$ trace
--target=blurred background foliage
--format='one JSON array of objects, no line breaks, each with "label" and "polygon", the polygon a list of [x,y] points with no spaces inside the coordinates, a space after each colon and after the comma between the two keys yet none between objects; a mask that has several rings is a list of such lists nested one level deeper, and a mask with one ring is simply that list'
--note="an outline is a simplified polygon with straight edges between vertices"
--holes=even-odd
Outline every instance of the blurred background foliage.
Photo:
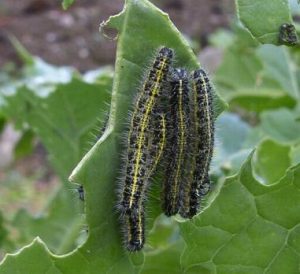
[{"label": "blurred background foliage", "polygon": [[[77,185],[69,183],[67,179],[74,167],[97,140],[109,109],[113,78],[113,67],[116,43],[105,38],[98,33],[99,22],[121,10],[123,1],[78,1],[67,11],[62,11],[60,1],[1,1],[0,9],[0,113],[0,260],[7,253],[14,252],[38,236],[45,242],[50,250],[56,254],[65,254],[84,242],[87,236],[87,230],[82,201],[78,198]],[[199,58],[202,66],[208,70],[218,93],[228,104],[228,108],[218,119],[216,125],[216,146],[211,173],[215,183],[239,172],[243,163],[254,148],[258,147],[252,159],[253,174],[260,183],[270,185],[282,179],[288,170],[300,163],[300,46],[290,47],[259,43],[242,25],[236,15],[234,1],[154,0],[155,4],[169,14],[172,21],[185,36]],[[150,241],[153,247],[169,248],[166,259],[176,271],[184,241],[178,237],[179,226],[173,221],[159,217],[150,233]],[[153,273],[152,265],[159,260],[157,254],[148,252],[142,273]],[[290,1],[291,14],[299,31],[300,9],[296,1]],[[175,241],[165,243],[167,236]],[[74,1],[64,1],[66,7]],[[186,242],[185,228],[183,224],[183,236]]]}]

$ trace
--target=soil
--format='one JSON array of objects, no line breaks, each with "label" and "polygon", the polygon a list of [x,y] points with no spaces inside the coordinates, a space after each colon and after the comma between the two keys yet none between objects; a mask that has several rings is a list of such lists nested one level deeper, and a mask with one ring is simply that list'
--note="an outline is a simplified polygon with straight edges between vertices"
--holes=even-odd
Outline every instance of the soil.
[{"label": "soil", "polygon": [[[107,64],[112,64],[114,60],[116,43],[105,38],[99,34],[99,24],[110,16],[119,12],[123,5],[123,0],[75,0],[75,4],[67,11],[63,11],[61,7],[61,0],[1,0],[0,5],[0,67],[10,61],[18,61],[16,53],[9,40],[10,35],[15,36],[32,54],[40,57],[50,63],[58,65],[68,65],[76,67],[79,71],[86,71]],[[168,13],[178,29],[203,47],[207,44],[207,36],[219,27],[227,27],[232,18],[233,8],[233,1],[229,0],[153,0],[152,2]]]}]

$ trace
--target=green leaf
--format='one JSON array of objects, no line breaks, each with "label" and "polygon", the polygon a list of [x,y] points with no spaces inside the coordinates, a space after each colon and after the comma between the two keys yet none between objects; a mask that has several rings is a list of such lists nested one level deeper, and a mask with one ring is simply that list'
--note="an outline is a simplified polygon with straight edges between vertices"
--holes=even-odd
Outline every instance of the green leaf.
[{"label": "green leaf", "polygon": [[300,232],[299,228],[300,218],[299,212],[300,208],[300,166],[293,167],[288,170],[284,178],[272,185],[264,186],[254,179],[252,163],[254,159],[251,155],[243,166],[239,174],[226,180],[219,194],[211,205],[196,218],[191,221],[180,224],[181,232],[187,246],[181,258],[182,265],[187,273],[260,273],[278,274],[283,273],[295,273],[299,272],[300,250]]},{"label": "green leaf", "polygon": [[[145,253],[145,259],[141,273],[145,274],[148,273],[171,273],[181,273],[180,257],[184,247],[184,243],[180,237],[179,232],[178,234],[179,228],[177,223],[173,218],[168,218],[162,214],[156,219],[153,228],[149,233],[147,240],[151,248],[147,249]],[[160,205],[160,201],[158,200],[155,202]]]},{"label": "green leaf", "polygon": [[75,76],[80,77],[72,68],[68,67],[57,67],[49,64],[37,57],[31,56],[26,50],[26,58],[30,59],[30,63],[24,60],[25,65],[17,77],[14,75],[7,75],[2,82],[0,78],[0,106],[1,108],[6,105],[5,97],[15,95],[20,89],[25,88],[29,89],[36,95],[40,97],[47,97],[51,92],[55,91],[57,85],[70,83]]},{"label": "green leaf", "polygon": [[226,52],[222,63],[216,73],[215,79],[217,83],[217,86],[221,86],[226,88],[226,92],[222,92],[222,96],[226,96],[225,99],[229,96],[236,92],[240,87],[246,88],[250,88],[254,87],[259,73],[263,70],[263,66],[259,58],[255,54],[254,49],[249,49],[241,51],[234,48],[229,48]]},{"label": "green leaf", "polygon": [[74,2],[74,0],[63,0],[62,5],[63,9],[65,10],[69,8]]},{"label": "green leaf", "polygon": [[31,153],[33,149],[33,145],[34,135],[32,131],[30,130],[28,130],[24,132],[20,139],[17,143],[14,149],[14,153],[16,158],[20,158]]},{"label": "green leaf", "polygon": [[297,81],[297,77],[293,63],[290,55],[286,47],[278,47],[271,45],[264,45],[257,49],[257,53],[264,65],[265,69],[265,75],[271,79],[276,79],[283,91],[284,91],[292,97],[299,100],[300,96],[300,92],[299,87]]},{"label": "green leaf", "polygon": [[64,179],[66,179],[76,163],[84,154],[88,146],[88,141],[92,141],[92,136],[88,136],[97,124],[99,119],[104,121],[105,111],[109,111],[107,104],[110,99],[110,83],[103,85],[85,83],[78,79],[74,79],[70,83],[62,85],[57,85],[54,92],[50,92],[47,96],[37,94],[33,91],[27,88],[19,88],[16,95],[6,97],[7,104],[4,110],[9,117],[14,117],[20,125],[27,123],[40,138],[42,142],[50,153],[50,159],[57,172]]},{"label": "green leaf", "polygon": [[294,144],[300,142],[300,121],[297,119],[298,115],[295,111],[291,111],[286,109],[280,109],[273,111],[267,111],[261,114],[261,128],[265,133],[268,137],[279,142],[287,144]]},{"label": "green leaf", "polygon": [[214,155],[211,170],[213,174],[218,174],[222,171],[227,175],[236,173],[240,168],[242,164],[247,157],[251,151],[245,144],[247,136],[250,134],[251,129],[249,125],[240,119],[238,115],[231,113],[224,112],[216,121],[216,138],[217,142],[214,151]]},{"label": "green leaf", "polygon": [[0,134],[4,128],[4,127],[6,123],[6,120],[3,116],[2,118],[2,114],[0,114]]},{"label": "green leaf", "polygon": [[230,107],[234,108],[236,106],[241,107],[249,111],[252,111],[257,113],[268,110],[275,109],[282,107],[292,108],[296,105],[296,101],[281,90],[271,89],[263,89],[257,88],[255,89],[240,89],[234,94],[228,98],[229,103]]},{"label": "green leaf", "polygon": [[34,58],[20,42],[15,36],[10,36],[9,38],[19,57],[24,63],[30,66],[34,65]]},{"label": "green leaf", "polygon": [[285,172],[291,164],[290,153],[290,147],[281,145],[271,140],[264,140],[258,147],[254,155],[255,160],[254,169],[258,179],[262,183],[268,185],[274,183],[282,178],[285,174]]},{"label": "green leaf", "polygon": [[178,274],[182,273],[182,271],[180,263],[180,258],[184,245],[182,241],[178,241],[169,246],[168,248],[151,253],[146,257],[146,260],[140,273],[143,274],[150,274],[154,273],[159,274],[171,273]]},{"label": "green leaf", "polygon": [[[19,255],[20,256],[11,255],[7,255],[7,259],[5,264],[2,264],[0,269],[1,273],[25,273],[29,271],[27,266],[31,261],[30,273],[61,273],[58,268],[53,265],[51,259],[51,255],[47,252],[49,252],[46,247],[41,240],[37,238],[29,245],[24,247]],[[33,258],[40,258],[33,263]]]},{"label": "green leaf", "polygon": [[2,247],[6,244],[8,233],[7,229],[5,227],[5,220],[1,211],[0,212],[0,247]]},{"label": "green leaf", "polygon": [[[241,107],[249,111],[261,112],[267,110],[282,107],[293,108],[299,99],[298,72],[295,68],[296,64],[293,63],[292,58],[285,47],[276,47],[272,45],[262,45],[254,49],[253,46],[247,45],[240,47],[239,41],[237,45],[233,44],[225,53],[223,62],[217,71],[215,77],[216,83],[222,96],[229,104],[230,108]],[[238,41],[245,35],[239,28],[236,40]]]},{"label": "green leaf", "polygon": [[236,0],[237,12],[240,20],[243,24],[260,43],[266,43],[278,45],[279,43],[279,30],[281,25],[285,23],[292,23],[288,0],[277,1],[269,0],[260,1],[244,0]]},{"label": "green leaf", "polygon": [[[120,168],[121,141],[128,118],[129,110],[145,71],[151,61],[155,50],[163,45],[173,48],[176,53],[176,66],[182,66],[191,69],[197,69],[199,65],[195,56],[185,40],[171,22],[168,16],[147,1],[140,1],[128,0],[123,10],[120,14],[111,17],[105,24],[118,30],[118,46],[115,77],[113,86],[110,115],[108,124],[101,138],[85,156],[73,172],[70,178],[74,182],[82,184],[85,190],[85,207],[86,217],[89,228],[89,235],[87,241],[75,251],[65,256],[54,256],[48,253],[44,245],[37,241],[27,248],[23,249],[20,253],[12,256],[7,256],[2,264],[2,273],[8,273],[15,270],[27,273],[42,273],[42,267],[50,272],[56,273],[58,268],[62,273],[74,273],[74,268],[79,273],[92,273],[96,270],[100,273],[133,273],[139,268],[140,262],[136,263],[134,259],[124,252],[121,240],[120,229],[115,211],[115,191]],[[56,154],[60,151],[61,160],[65,162],[67,156],[61,152],[76,147],[71,140],[78,140],[79,133],[73,130],[74,123],[82,126],[78,113],[83,110],[89,111],[90,105],[94,106],[95,102],[89,102],[85,107],[81,107],[77,112],[72,111],[71,119],[63,119],[62,126],[68,129],[64,135],[57,129],[58,140],[54,141],[57,148],[53,150]],[[68,104],[63,110],[57,106],[58,113],[68,112],[74,102],[68,102],[59,96],[60,100]],[[72,166],[73,157],[64,169],[55,165],[62,174]],[[223,110],[223,103],[217,97],[216,101],[219,106],[219,112]],[[74,96],[73,100],[82,102],[82,96]],[[41,118],[45,123],[44,111],[40,111]],[[57,144],[60,140],[66,147]],[[36,121],[37,117],[32,117],[32,122]],[[26,96],[27,101],[31,103],[31,99]],[[80,89],[77,84],[73,89]],[[50,147],[51,143],[44,142]],[[102,104],[98,104],[99,110]],[[50,118],[55,114],[49,114]],[[47,128],[52,126],[48,123]],[[68,139],[69,143],[65,143]]]},{"label": "green leaf", "polygon": [[[12,95],[5,97],[6,101],[4,111],[7,117],[13,117],[21,127],[32,129],[44,145],[49,153],[49,158],[55,170],[61,177],[63,183],[49,199],[43,212],[36,217],[30,215],[25,211],[20,211],[14,220],[14,224],[19,230],[23,242],[28,242],[37,236],[46,242],[51,251],[61,254],[68,252],[75,248],[75,242],[83,228],[83,222],[84,216],[79,214],[79,200],[70,189],[76,190],[66,180],[71,171],[90,146],[89,142],[96,141],[96,138],[91,136],[91,131],[94,130],[102,124],[108,110],[108,103],[110,99],[110,92],[112,79],[102,75],[99,79],[98,84],[89,84],[75,78],[69,83],[50,86],[55,91],[47,92],[32,90],[27,87],[18,88]],[[49,234],[49,229],[53,231]]]},{"label": "green leaf", "polygon": [[49,249],[57,254],[64,254],[74,249],[78,243],[79,235],[86,236],[86,232],[84,230],[84,215],[78,213],[78,209],[80,201],[75,195],[71,195],[70,189],[63,185],[56,190],[47,202],[45,210],[38,215],[40,216],[31,216],[25,209],[21,209],[16,215],[12,223],[15,228],[19,229],[19,236],[18,245],[30,242],[37,236],[46,243]]},{"label": "green leaf", "polygon": [[292,147],[291,151],[291,155],[292,163],[295,165],[300,163],[300,144],[297,145]]}]

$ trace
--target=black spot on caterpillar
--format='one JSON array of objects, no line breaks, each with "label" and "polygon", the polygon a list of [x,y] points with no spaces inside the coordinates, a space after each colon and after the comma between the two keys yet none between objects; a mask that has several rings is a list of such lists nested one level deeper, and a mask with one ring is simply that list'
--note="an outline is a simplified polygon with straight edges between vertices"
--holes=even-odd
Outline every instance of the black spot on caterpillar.
[{"label": "black spot on caterpillar", "polygon": [[160,49],[151,69],[147,76],[134,107],[134,110],[131,119],[130,127],[128,135],[128,139],[126,161],[126,167],[124,179],[122,183],[122,190],[120,196],[119,208],[122,213],[134,211],[137,208],[143,189],[148,182],[144,180],[153,168],[153,157],[150,152],[149,147],[150,137],[150,122],[158,108],[158,98],[162,92],[162,86],[167,76],[173,55],[173,51],[165,47]]},{"label": "black spot on caterpillar", "polygon": [[141,192],[140,198],[136,206],[133,211],[127,211],[121,216],[123,224],[124,236],[124,242],[125,246],[128,251],[137,251],[143,248],[145,240],[145,206],[144,206],[146,194],[148,189],[148,181],[151,175],[154,171],[162,155],[164,149],[166,138],[166,124],[165,119],[163,114],[158,116],[156,120],[152,121],[154,125],[151,138],[153,142],[149,144],[149,152],[151,155],[151,168],[148,173],[144,176],[143,180],[145,181]]},{"label": "black spot on caterpillar", "polygon": [[174,215],[178,212],[180,204],[180,192],[184,181],[185,165],[187,157],[188,130],[189,128],[189,85],[187,72],[183,69],[176,69],[172,72],[170,83],[171,87],[171,91],[169,103],[169,109],[167,115],[167,136],[166,161],[166,170],[162,193],[163,197],[162,207],[164,212],[168,217]]},{"label": "black spot on caterpillar", "polygon": [[187,178],[188,178],[182,190],[182,202],[180,212],[181,217],[192,218],[198,211],[202,197],[207,194],[210,188],[210,182],[208,173],[213,152],[214,140],[214,120],[212,87],[206,73],[201,69],[200,69],[193,72],[191,82],[192,95],[191,128],[191,137],[189,147],[189,161]]}]

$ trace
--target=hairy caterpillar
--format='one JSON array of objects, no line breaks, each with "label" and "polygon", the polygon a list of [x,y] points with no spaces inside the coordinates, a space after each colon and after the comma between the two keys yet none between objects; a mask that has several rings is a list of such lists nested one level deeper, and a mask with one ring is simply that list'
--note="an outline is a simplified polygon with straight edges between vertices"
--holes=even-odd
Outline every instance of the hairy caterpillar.
[{"label": "hairy caterpillar", "polygon": [[190,156],[188,168],[187,180],[182,190],[182,202],[180,212],[181,217],[190,218],[196,215],[200,205],[201,199],[210,190],[210,182],[208,173],[213,152],[214,140],[214,116],[212,104],[213,104],[212,87],[206,73],[201,69],[192,72],[191,87],[192,92],[191,123],[192,124],[191,131],[191,141],[189,147]]},{"label": "hairy caterpillar", "polygon": [[[146,195],[147,189],[147,183],[145,183],[142,190],[141,197],[139,201],[138,206],[135,210],[131,212],[127,212],[122,216],[123,220],[124,228],[123,226],[125,238],[124,240],[127,250],[132,251],[136,251],[140,250],[143,246],[145,241],[145,207],[144,205],[145,201],[144,199]],[[158,120],[159,124],[154,128],[153,135],[153,146],[149,147],[150,151],[152,155],[152,167],[149,171],[149,173],[145,176],[144,180],[147,181],[155,169],[160,159],[164,149],[165,145],[166,137],[166,133],[165,120],[164,115],[159,115]],[[155,124],[158,122],[154,120]]]},{"label": "hairy caterpillar", "polygon": [[[145,196],[149,183],[149,179],[155,168],[161,156],[165,140],[165,120],[164,116],[158,114],[160,97],[162,93],[162,89],[167,76],[174,52],[170,48],[162,47],[159,51],[142,87],[134,106],[134,110],[131,118],[127,141],[127,149],[125,158],[124,173],[118,207],[121,213],[121,218],[124,226],[125,234],[125,245],[127,249],[132,251],[141,249],[144,243],[144,202]],[[158,120],[159,126],[154,128],[155,120]]]},{"label": "hairy caterpillar", "polygon": [[162,204],[163,210],[168,217],[174,215],[178,212],[180,204],[180,194],[184,180],[185,167],[187,155],[188,134],[189,126],[189,85],[187,72],[183,69],[175,69],[172,74],[170,82],[171,86],[171,91],[169,103],[169,111],[167,115],[167,154],[166,159],[167,163],[165,178],[163,185],[163,200]]}]

